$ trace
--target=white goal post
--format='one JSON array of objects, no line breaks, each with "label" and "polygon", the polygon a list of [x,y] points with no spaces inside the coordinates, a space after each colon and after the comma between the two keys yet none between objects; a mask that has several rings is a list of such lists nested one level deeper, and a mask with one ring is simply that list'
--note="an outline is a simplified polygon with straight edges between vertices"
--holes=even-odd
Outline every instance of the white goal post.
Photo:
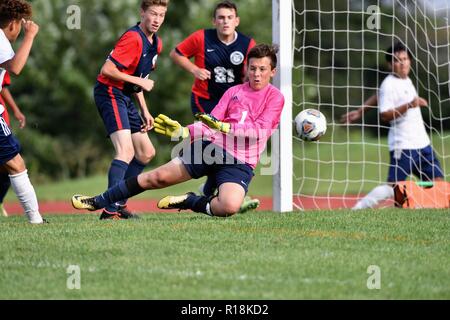
[{"label": "white goal post", "polygon": [[292,5],[290,0],[273,0],[272,3],[273,26],[272,31],[273,43],[279,45],[280,49],[278,59],[278,71],[274,79],[274,85],[278,87],[283,93],[285,100],[285,105],[282,114],[278,132],[272,138],[272,158],[275,165],[275,171],[273,177],[273,210],[277,212],[287,212],[293,210],[293,184],[292,117],[292,72],[293,68],[292,43]]}]

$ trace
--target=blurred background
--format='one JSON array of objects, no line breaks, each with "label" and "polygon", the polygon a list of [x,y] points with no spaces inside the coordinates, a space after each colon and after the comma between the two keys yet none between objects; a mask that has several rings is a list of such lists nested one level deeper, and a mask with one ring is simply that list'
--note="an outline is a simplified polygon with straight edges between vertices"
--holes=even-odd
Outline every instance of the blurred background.
[{"label": "blurred background", "polygon": [[[139,21],[140,0],[81,0],[77,1],[45,0],[31,1],[35,20],[40,26],[40,31],[34,44],[29,62],[20,77],[12,79],[11,93],[27,118],[27,127],[23,130],[18,130],[16,121],[12,118],[12,126],[22,145],[28,168],[33,180],[37,182],[85,177],[95,174],[105,174],[113,155],[113,149],[104,129],[93,100],[93,88],[100,69],[115,43],[124,32]],[[199,28],[211,28],[213,9],[217,1],[207,0],[200,1],[172,0],[164,23],[158,33],[163,41],[164,49],[158,60],[157,69],[151,75],[156,87],[146,97],[151,114],[155,117],[160,113],[165,113],[185,124],[193,122],[190,107],[190,92],[193,78],[170,60],[169,53],[180,41]],[[241,19],[241,24],[238,30],[255,38],[256,42],[271,42],[271,0],[236,1]],[[150,131],[150,136],[157,150],[157,156],[149,166],[155,166],[169,160],[172,145],[164,138]],[[65,23],[72,17],[66,12],[70,5],[77,5],[81,11],[81,28],[70,30]]]},{"label": "blurred background", "polygon": [[[294,93],[293,115],[308,107],[318,108],[326,114],[330,126],[321,146],[337,147],[353,138],[375,144],[377,169],[374,177],[362,177],[358,170],[349,167],[347,158],[341,161],[347,167],[337,172],[343,177],[332,177],[325,169],[321,172],[335,180],[347,179],[352,172],[356,172],[358,183],[353,192],[369,189],[371,185],[361,187],[360,179],[368,179],[376,183],[385,179],[385,168],[379,169],[378,163],[386,162],[386,126],[379,123],[377,112],[368,112],[360,125],[350,126],[338,125],[340,115],[362,104],[365,99],[373,94],[387,73],[384,61],[384,50],[395,40],[403,40],[410,48],[414,57],[412,79],[421,95],[429,100],[431,109],[423,110],[424,119],[431,134],[436,133],[441,140],[437,145],[440,155],[447,155],[448,131],[450,127],[449,86],[450,37],[448,31],[449,1],[335,0],[294,0],[295,20],[293,85]],[[33,180],[37,183],[105,175],[113,154],[113,150],[95,106],[92,91],[100,68],[121,34],[138,21],[140,0],[77,0],[33,0],[34,19],[40,26],[40,32],[36,40],[27,66],[20,77],[12,80],[11,90],[17,102],[27,117],[27,128],[19,130],[13,118],[12,126],[23,147],[23,153]],[[163,39],[164,49],[158,60],[157,70],[151,74],[156,86],[146,97],[152,115],[167,114],[185,124],[192,122],[190,107],[190,93],[193,77],[171,62],[168,54],[181,40],[199,28],[210,28],[215,0],[172,0],[165,21],[158,34]],[[272,41],[272,0],[236,0],[241,20],[238,30],[252,37],[259,43]],[[157,150],[157,156],[148,167],[153,167],[169,160],[173,144],[151,131],[150,136]],[[366,23],[370,15],[366,9],[372,5],[380,7],[380,25],[378,30],[368,30]],[[318,154],[317,145],[295,142],[294,156],[301,160],[307,153]],[[78,6],[81,14],[80,29],[68,29],[67,22],[72,17],[66,10],[72,5]],[[344,151],[329,152],[327,148],[320,156],[326,167],[330,163],[340,163],[334,158],[327,162],[325,155],[349,153],[351,145],[346,145]],[[299,181],[310,171],[309,167],[298,174]],[[326,184],[323,189],[328,193],[331,187],[324,177]],[[317,160],[314,156],[308,156],[316,166]],[[381,157],[378,149],[381,144],[384,148]],[[263,193],[271,193],[269,185]],[[442,162],[448,162],[450,157],[445,156]],[[315,184],[311,188],[315,193],[317,189]]]}]

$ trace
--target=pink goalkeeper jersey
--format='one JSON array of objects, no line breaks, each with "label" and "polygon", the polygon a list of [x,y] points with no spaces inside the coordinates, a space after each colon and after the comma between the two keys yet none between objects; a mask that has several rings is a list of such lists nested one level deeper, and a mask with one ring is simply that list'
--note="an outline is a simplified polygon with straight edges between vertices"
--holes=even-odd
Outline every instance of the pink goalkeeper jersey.
[{"label": "pink goalkeeper jersey", "polygon": [[227,90],[211,114],[219,120],[231,124],[231,131],[227,135],[212,129],[200,122],[188,126],[191,136],[193,140],[201,138],[208,139],[213,143],[223,148],[237,159],[249,165],[254,169],[258,162],[262,152],[265,150],[268,140],[274,131],[278,126],[281,114],[284,104],[284,98],[281,92],[274,86],[269,84],[264,88],[258,91],[253,90],[250,86],[248,82],[235,86]]}]

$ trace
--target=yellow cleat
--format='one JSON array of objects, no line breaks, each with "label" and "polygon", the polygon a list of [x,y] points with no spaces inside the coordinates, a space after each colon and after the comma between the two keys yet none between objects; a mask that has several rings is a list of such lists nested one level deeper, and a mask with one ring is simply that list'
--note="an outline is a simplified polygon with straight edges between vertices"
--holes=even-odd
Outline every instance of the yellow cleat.
[{"label": "yellow cleat", "polygon": [[167,196],[163,198],[159,201],[157,205],[159,209],[180,209],[178,210],[187,209],[191,209],[187,206],[186,201],[190,196],[195,195],[194,193],[190,192],[188,193],[183,195],[177,196]]},{"label": "yellow cleat", "polygon": [[71,200],[72,204],[72,206],[76,209],[82,210],[85,209],[90,211],[94,211],[98,209],[99,209],[95,204],[95,199],[96,198],[87,196],[79,195],[74,195]]}]

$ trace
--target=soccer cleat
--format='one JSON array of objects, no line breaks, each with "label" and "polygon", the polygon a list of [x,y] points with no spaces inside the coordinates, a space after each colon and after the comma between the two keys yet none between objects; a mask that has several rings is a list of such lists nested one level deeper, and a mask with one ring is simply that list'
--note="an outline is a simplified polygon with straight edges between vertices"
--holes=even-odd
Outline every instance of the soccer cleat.
[{"label": "soccer cleat", "polygon": [[85,209],[91,211],[95,211],[100,208],[98,208],[95,203],[95,199],[96,198],[87,196],[79,195],[74,195],[71,200],[72,202],[72,206],[76,209],[82,210]]},{"label": "soccer cleat", "polygon": [[254,210],[258,208],[260,204],[260,201],[257,199],[251,199],[250,197],[246,196],[238,212],[239,213],[245,213],[249,211]]},{"label": "soccer cleat", "polygon": [[0,203],[0,210],[1,214],[5,217],[8,217],[8,214],[5,208],[4,207],[3,203]]},{"label": "soccer cleat", "polygon": [[103,210],[101,215],[99,219],[102,220],[124,220],[129,218],[123,218],[120,213],[116,212],[112,213],[110,213],[105,210]]},{"label": "soccer cleat", "polygon": [[132,212],[128,210],[126,205],[122,206],[120,205],[117,211],[123,219],[137,219],[141,218],[136,214],[133,214]]},{"label": "soccer cleat", "polygon": [[186,201],[190,196],[195,195],[192,191],[188,193],[183,195],[177,196],[167,196],[160,200],[157,205],[159,209],[177,209],[182,210],[191,209],[187,205]]}]

